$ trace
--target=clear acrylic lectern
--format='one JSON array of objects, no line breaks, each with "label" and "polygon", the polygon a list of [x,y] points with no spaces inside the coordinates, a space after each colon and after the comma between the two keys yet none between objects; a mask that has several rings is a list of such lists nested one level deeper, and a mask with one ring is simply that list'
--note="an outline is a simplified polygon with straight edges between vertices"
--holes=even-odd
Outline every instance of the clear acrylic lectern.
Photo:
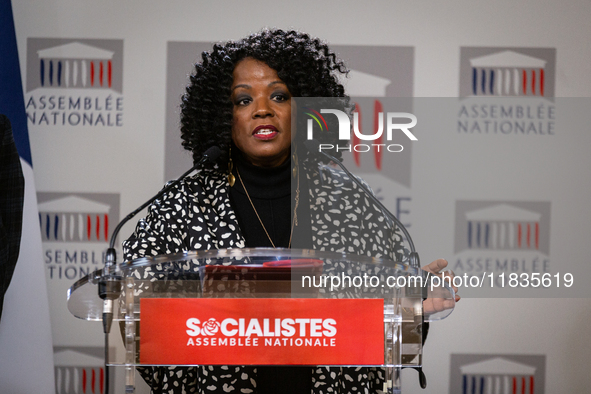
[{"label": "clear acrylic lectern", "polygon": [[[189,252],[141,258],[119,264],[108,276],[119,291],[112,301],[104,301],[98,297],[99,282],[104,278],[103,271],[97,271],[76,282],[68,291],[68,308],[75,317],[91,321],[102,321],[105,303],[112,302],[113,322],[106,340],[106,365],[124,368],[126,372],[126,394],[135,391],[135,367],[151,365],[247,365],[251,359],[254,365],[336,365],[385,367],[386,375],[383,393],[401,393],[400,370],[406,367],[419,368],[422,364],[422,323],[443,319],[451,313],[455,294],[448,286],[433,286],[426,272],[393,261],[340,253],[292,249],[249,248]],[[446,309],[438,311],[423,308],[423,299],[446,300]],[[266,354],[282,356],[265,358]]]}]

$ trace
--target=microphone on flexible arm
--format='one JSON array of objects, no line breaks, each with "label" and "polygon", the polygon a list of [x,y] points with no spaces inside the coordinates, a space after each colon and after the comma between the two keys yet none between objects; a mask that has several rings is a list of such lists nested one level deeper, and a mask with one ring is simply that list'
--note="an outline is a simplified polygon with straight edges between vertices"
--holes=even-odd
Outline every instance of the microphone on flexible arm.
[{"label": "microphone on flexible arm", "polygon": [[192,167],[178,178],[169,184],[153,197],[128,215],[118,223],[111,236],[109,247],[106,252],[105,263],[102,276],[99,282],[98,290],[100,298],[104,300],[103,307],[103,328],[105,335],[110,332],[113,316],[113,301],[119,297],[121,290],[121,276],[116,273],[116,255],[115,242],[121,227],[154,201],[161,197],[179,183],[187,176],[208,161],[213,163],[222,153],[218,146],[212,146],[205,151],[202,158]]},{"label": "microphone on flexible arm", "polygon": [[128,215],[118,223],[111,236],[109,247],[106,252],[105,263],[98,287],[99,296],[103,301],[103,312],[102,316],[103,328],[105,336],[105,394],[109,394],[109,368],[107,364],[108,356],[108,335],[111,328],[113,316],[113,301],[120,297],[121,287],[121,276],[117,271],[115,242],[118,234],[123,225],[154,201],[162,196],[183,180],[187,176],[198,168],[207,161],[213,162],[220,156],[221,152],[220,148],[216,146],[212,146],[206,150],[199,162],[192,167],[178,178],[169,184],[153,197]]},{"label": "microphone on flexible arm", "polygon": [[[409,232],[396,216],[391,213],[370,191],[361,181],[348,170],[340,160],[324,152],[320,148],[320,144],[316,139],[313,139],[303,142],[310,154],[318,153],[329,159],[340,167],[350,178],[358,186],[363,190],[373,203],[380,207],[385,215],[395,223],[405,236],[410,248],[409,261],[409,265],[414,268],[420,269],[420,260]],[[427,298],[424,292],[426,285],[421,291],[422,297],[421,302],[415,305],[414,312],[415,321],[423,327],[425,322],[422,307],[422,299]],[[416,370],[419,374],[420,387],[426,388],[426,378],[421,367],[411,367]],[[424,283],[428,280],[429,275],[423,275]]]}]

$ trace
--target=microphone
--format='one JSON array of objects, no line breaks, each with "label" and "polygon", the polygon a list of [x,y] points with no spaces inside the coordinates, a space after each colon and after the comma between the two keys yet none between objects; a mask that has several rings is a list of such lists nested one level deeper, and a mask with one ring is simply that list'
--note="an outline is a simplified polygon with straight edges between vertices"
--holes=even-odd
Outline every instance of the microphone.
[{"label": "microphone", "polygon": [[[381,208],[384,214],[394,222],[400,229],[406,238],[410,248],[409,265],[414,268],[420,269],[420,260],[411,237],[407,229],[370,191],[363,183],[346,168],[340,160],[324,152],[320,148],[320,144],[316,139],[306,140],[304,143],[310,154],[318,153],[329,159],[336,164],[349,176],[351,180],[359,186],[373,202]],[[418,291],[415,289],[408,290],[406,296],[421,296],[420,301],[415,302],[414,309],[414,320],[418,327],[421,327],[421,333],[425,325],[422,307],[422,301],[428,297],[425,293],[426,286]],[[419,380],[420,386],[424,389],[427,384],[426,377],[421,367],[410,367],[416,369],[419,375]],[[426,284],[430,274],[423,274],[424,283]]]},{"label": "microphone", "polygon": [[161,197],[179,183],[187,176],[194,171],[207,162],[213,163],[222,153],[219,147],[213,146],[205,151],[202,158],[192,167],[178,178],[166,186],[158,193],[124,218],[118,224],[111,235],[109,248],[106,251],[105,264],[98,288],[99,297],[104,300],[103,307],[103,329],[105,334],[109,334],[113,316],[113,301],[119,297],[121,290],[121,276],[116,273],[116,255],[115,242],[121,227],[154,201]]}]

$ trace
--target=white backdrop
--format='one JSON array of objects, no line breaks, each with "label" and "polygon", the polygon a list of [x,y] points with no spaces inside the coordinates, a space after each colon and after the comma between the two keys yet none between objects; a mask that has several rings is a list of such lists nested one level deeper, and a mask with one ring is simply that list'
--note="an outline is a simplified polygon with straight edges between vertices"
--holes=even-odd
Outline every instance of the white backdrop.
[{"label": "white backdrop", "polygon": [[[590,1],[584,0],[568,1],[418,1],[410,2],[376,1],[368,3],[348,1],[250,2],[144,1],[24,0],[12,1],[23,77],[23,86],[27,86],[27,68],[39,66],[25,62],[32,43],[43,44],[43,39],[62,39],[101,44],[109,40],[121,41],[122,70],[112,70],[122,78],[122,91],[109,93],[121,99],[122,126],[65,126],[28,123],[37,190],[48,199],[76,195],[117,208],[117,216],[130,211],[159,190],[164,180],[164,157],[167,81],[167,49],[169,41],[212,42],[240,38],[263,27],[295,28],[320,37],[335,45],[360,46],[399,46],[414,47],[413,93],[414,97],[459,97],[461,47],[552,48],[557,51],[554,77],[555,97],[591,97]],[[466,201],[539,201],[551,203],[550,246],[549,258],[554,266],[564,260],[585,266],[591,251],[586,235],[590,232],[591,211],[585,206],[591,199],[590,174],[591,160],[585,150],[591,143],[585,123],[579,128],[560,127],[554,135],[511,139],[493,135],[458,135],[457,129],[442,130],[440,134],[425,135],[413,146],[411,231],[423,262],[443,257],[454,263],[459,256],[454,249],[456,203]],[[511,355],[545,355],[545,393],[585,392],[591,385],[589,355],[591,351],[591,307],[588,299],[465,299],[461,301],[450,318],[433,326],[425,350],[425,369],[430,384],[425,392],[420,390],[411,371],[404,371],[405,393],[449,393],[452,354]],[[102,340],[99,327],[73,332],[84,325],[66,321],[64,289],[73,281],[48,278],[53,317],[54,346],[57,351],[78,347],[80,353],[94,355]],[[86,252],[104,248],[104,243],[47,243],[43,247],[55,256],[55,250]],[[58,88],[25,92],[26,98],[63,94],[84,96],[88,93]],[[475,169],[465,164],[484,156],[488,158]],[[457,151],[444,152],[440,144],[456,145]],[[124,237],[132,231],[131,224],[123,228]],[[538,153],[538,162],[523,162]],[[523,174],[514,171],[522,163]]]}]

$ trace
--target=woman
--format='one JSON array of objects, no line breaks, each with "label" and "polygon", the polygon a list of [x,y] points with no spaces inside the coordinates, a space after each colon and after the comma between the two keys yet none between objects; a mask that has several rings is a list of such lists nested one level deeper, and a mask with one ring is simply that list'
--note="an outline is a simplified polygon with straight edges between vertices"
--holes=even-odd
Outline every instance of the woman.
[{"label": "woman", "polygon": [[[199,161],[206,150],[215,144],[224,153],[218,160],[183,182],[150,208],[148,216],[139,222],[135,232],[123,245],[126,259],[181,251],[252,247],[292,247],[347,252],[401,260],[404,254],[402,241],[391,224],[386,225],[390,234],[382,234],[383,224],[378,227],[371,224],[359,235],[359,221],[347,219],[326,223],[326,210],[343,209],[377,209],[366,202],[356,185],[342,173],[331,167],[305,160],[305,150],[291,130],[291,97],[347,97],[335,74],[348,72],[343,63],[319,40],[295,31],[266,30],[239,41],[214,46],[212,51],[203,53],[201,63],[197,63],[182,103],[181,129],[184,147],[192,152],[194,161]],[[278,368],[243,366],[205,366],[194,368],[145,368],[140,371],[154,392],[195,392],[280,393],[380,392],[384,379],[383,370],[378,368],[338,368],[318,367]],[[316,203],[321,194],[338,188],[342,197],[340,202]],[[322,142],[336,143],[337,135],[327,132],[316,137]],[[352,238],[365,236],[369,242],[355,242]]]}]

